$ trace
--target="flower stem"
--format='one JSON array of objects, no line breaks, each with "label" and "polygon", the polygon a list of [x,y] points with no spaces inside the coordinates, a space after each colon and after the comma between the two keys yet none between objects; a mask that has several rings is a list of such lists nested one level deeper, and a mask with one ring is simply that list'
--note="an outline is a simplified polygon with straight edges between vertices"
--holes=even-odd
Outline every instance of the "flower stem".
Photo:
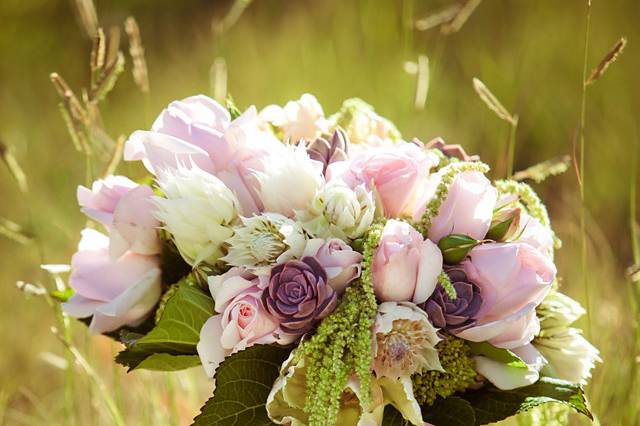
[{"label": "flower stem", "polygon": [[514,115],[512,118],[510,131],[508,144],[507,163],[507,178],[510,178],[513,174],[515,154],[516,136],[517,129],[518,125],[518,116]]}]

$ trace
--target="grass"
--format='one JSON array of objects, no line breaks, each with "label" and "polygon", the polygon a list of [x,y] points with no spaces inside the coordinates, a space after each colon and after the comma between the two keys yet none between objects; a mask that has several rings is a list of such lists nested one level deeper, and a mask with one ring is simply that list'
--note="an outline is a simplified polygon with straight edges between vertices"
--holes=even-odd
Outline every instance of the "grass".
[{"label": "grass", "polygon": [[[150,93],[142,94],[131,73],[131,58],[127,55],[126,71],[101,108],[104,127],[114,137],[149,126],[157,113],[171,100],[198,93],[231,91],[238,105],[281,103],[306,91],[314,92],[330,114],[347,97],[361,96],[397,124],[405,136],[426,140],[441,135],[450,143],[460,143],[492,165],[499,179],[512,163],[514,172],[546,159],[572,155],[582,108],[584,0],[518,2],[503,0],[463,3],[475,8],[458,30],[443,35],[438,28],[411,31],[406,21],[435,22],[424,19],[440,11],[452,10],[453,0],[380,2],[372,0],[300,2],[277,0],[241,3],[242,13],[222,20],[231,4],[191,0],[185,2],[129,0],[98,2],[98,15],[105,28],[122,23],[127,16],[136,16],[146,56]],[[84,222],[74,202],[75,185],[86,181],[84,159],[71,144],[57,107],[58,97],[47,76],[58,71],[73,88],[89,85],[87,62],[91,44],[84,31],[91,26],[91,13],[85,11],[83,20],[76,20],[71,0],[3,0],[0,4],[0,82],[0,139],[12,149],[27,178],[29,194],[22,194],[5,167],[0,167],[1,217],[21,226],[25,234],[46,244],[20,244],[0,235],[0,325],[5,344],[0,364],[0,423],[10,425],[66,424],[113,425],[113,411],[119,412],[125,424],[187,424],[212,390],[199,368],[177,374],[127,373],[111,361],[118,348],[105,337],[87,338],[84,326],[73,323],[71,341],[113,398],[111,411],[95,382],[49,330],[60,321],[40,297],[25,298],[13,285],[18,280],[46,283],[38,263],[67,263]],[[637,186],[637,145],[640,84],[635,76],[640,65],[637,44],[640,34],[635,18],[640,10],[635,0],[592,2],[587,71],[624,35],[630,40],[624,54],[589,88],[584,107],[585,138],[581,176],[586,185],[583,198],[576,177],[569,172],[534,185],[548,205],[555,230],[564,243],[556,258],[565,292],[585,304],[584,288],[589,289],[592,339],[601,350],[604,364],[598,366],[588,390],[594,411],[602,424],[636,424],[640,410],[640,395],[637,391],[639,342],[633,319],[638,318],[625,271],[633,262],[630,222],[638,207],[629,190]],[[473,91],[473,76],[485,82],[518,117],[517,151],[509,129],[492,115]],[[418,61],[419,54],[429,58],[428,97],[415,108],[419,74],[406,73],[405,63]],[[142,174],[138,164],[121,164],[118,171],[136,176]],[[61,369],[62,363],[42,353],[52,353],[72,367]]]}]

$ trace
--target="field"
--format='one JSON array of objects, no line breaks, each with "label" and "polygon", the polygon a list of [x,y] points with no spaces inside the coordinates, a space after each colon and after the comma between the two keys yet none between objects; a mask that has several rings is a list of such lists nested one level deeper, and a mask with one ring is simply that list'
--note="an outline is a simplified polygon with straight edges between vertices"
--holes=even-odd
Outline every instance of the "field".
[{"label": "field", "polygon": [[[640,26],[640,3],[634,0],[592,0],[587,70],[594,68],[622,35],[629,40],[624,52],[595,83],[587,87],[584,99],[584,170],[579,180],[580,135],[587,0],[484,0],[457,32],[445,34],[438,28],[420,30],[430,22],[424,19],[452,5],[455,1],[417,0],[220,1],[104,0],[95,2],[101,27],[121,26],[128,15],[137,18],[147,61],[151,92],[143,95],[134,81],[126,34],[122,30],[122,48],[127,59],[125,71],[101,107],[104,128],[114,138],[148,126],[169,101],[198,93],[221,96],[230,93],[240,107],[279,104],[311,91],[330,114],[348,97],[361,97],[395,123],[405,137],[426,140],[440,135],[450,143],[458,143],[493,166],[492,175],[500,178],[507,172],[510,126],[486,107],[473,89],[473,77],[481,79],[519,121],[515,138],[515,171],[548,159],[568,155],[573,159],[568,171],[534,186],[548,205],[555,231],[564,243],[556,258],[564,291],[591,310],[581,323],[603,357],[587,390],[596,418],[604,425],[640,425],[640,344],[635,326],[639,318],[627,270],[633,263],[631,214],[639,208],[629,194],[638,180],[640,89]],[[18,280],[52,286],[51,278],[37,267],[42,263],[68,263],[85,222],[75,203],[75,186],[85,183],[85,159],[73,146],[58,107],[59,98],[50,81],[50,72],[59,72],[73,89],[88,85],[91,44],[76,7],[82,0],[1,0],[0,5],[0,137],[25,171],[28,187],[22,192],[8,168],[0,166],[0,217],[21,225],[30,240],[20,242],[0,236],[0,425],[114,424],[104,399],[108,394],[126,424],[188,424],[213,387],[197,369],[170,376],[138,372],[129,375],[109,360],[119,348],[104,337],[88,338],[82,324],[72,323],[75,347],[95,370],[93,375],[77,365],[66,368],[69,356],[50,328],[58,321],[41,296],[26,297],[14,285]],[[121,171],[142,176],[138,165],[120,164]],[[585,234],[581,234],[581,213],[585,214]],[[584,205],[580,196],[580,181],[584,186]],[[582,260],[583,238],[587,257]]]}]

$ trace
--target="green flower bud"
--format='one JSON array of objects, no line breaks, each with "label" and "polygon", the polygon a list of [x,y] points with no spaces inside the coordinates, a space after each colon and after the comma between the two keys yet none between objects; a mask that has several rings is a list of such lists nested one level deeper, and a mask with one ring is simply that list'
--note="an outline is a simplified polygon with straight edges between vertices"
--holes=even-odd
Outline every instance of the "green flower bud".
[{"label": "green flower bud", "polygon": [[442,252],[444,263],[451,265],[457,264],[461,262],[473,248],[483,242],[462,234],[451,234],[444,237],[439,241],[438,246]]},{"label": "green flower bud", "polygon": [[502,209],[495,213],[491,223],[490,228],[486,236],[487,239],[498,241],[506,241],[514,237],[518,231],[520,226],[521,208],[509,208],[507,209]]}]

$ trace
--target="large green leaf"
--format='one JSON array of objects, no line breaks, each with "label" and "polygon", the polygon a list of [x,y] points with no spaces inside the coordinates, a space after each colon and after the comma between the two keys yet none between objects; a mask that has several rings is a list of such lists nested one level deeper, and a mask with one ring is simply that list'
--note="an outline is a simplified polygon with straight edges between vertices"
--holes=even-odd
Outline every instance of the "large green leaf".
[{"label": "large green leaf", "polygon": [[486,386],[479,390],[465,393],[461,395],[474,408],[476,419],[476,425],[486,424],[498,421],[548,402],[558,402],[566,404],[587,417],[593,418],[588,408],[582,387],[578,385],[554,378],[542,377],[539,381],[529,386],[507,391],[501,390],[491,386]]},{"label": "large green leaf", "polygon": [[[151,331],[142,337],[129,339],[128,347],[116,357],[116,361],[132,369],[139,368],[146,368],[159,369],[163,366],[170,370],[180,369],[180,367],[197,365],[193,356],[197,354],[196,346],[199,340],[200,330],[205,321],[214,315],[214,303],[211,297],[189,280],[184,278],[178,285],[176,292],[167,301],[159,321]],[[159,357],[155,354],[167,354]],[[153,356],[150,361],[146,359]]]},{"label": "large green leaf", "polygon": [[[499,421],[542,404],[553,402],[565,404],[592,419],[582,390],[580,386],[561,380],[543,377],[536,384],[509,391],[504,391],[488,385],[478,390],[471,391],[446,398],[438,398],[433,405],[422,407],[423,420],[436,426],[471,426],[482,425]],[[409,424],[395,408],[387,406],[384,413],[383,426],[405,426]]]},{"label": "large green leaf", "polygon": [[476,424],[476,419],[475,412],[469,402],[459,397],[452,396],[445,399],[439,399],[435,401],[433,405],[427,407],[423,407],[422,411],[424,420],[437,426],[445,425],[448,426],[470,426]]},{"label": "large green leaf", "polygon": [[265,407],[266,401],[273,384],[279,374],[280,366],[289,355],[292,349],[271,345],[256,345],[231,356],[221,363],[215,374],[216,387],[213,397],[209,399],[201,409],[201,413],[194,420],[193,426],[241,426],[248,425],[257,426],[274,424],[269,420]]}]

